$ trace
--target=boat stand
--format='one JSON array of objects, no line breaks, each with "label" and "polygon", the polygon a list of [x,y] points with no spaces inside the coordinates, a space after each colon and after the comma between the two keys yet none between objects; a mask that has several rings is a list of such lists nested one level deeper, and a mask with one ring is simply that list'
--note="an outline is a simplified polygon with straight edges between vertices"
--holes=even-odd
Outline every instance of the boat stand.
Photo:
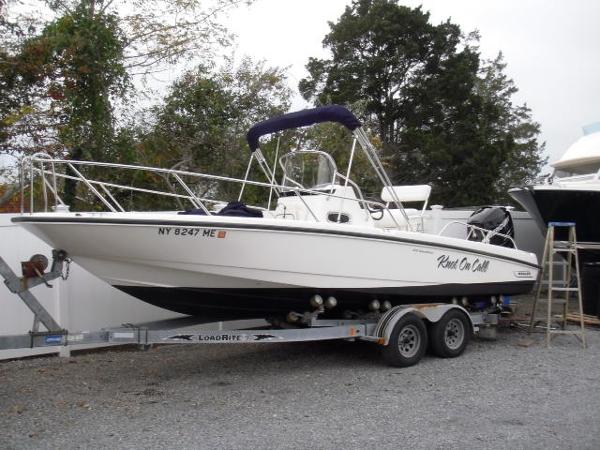
[{"label": "boat stand", "polygon": [[[209,322],[192,316],[135,325],[130,324],[93,331],[70,332],[61,327],[29,290],[41,284],[51,287],[50,281],[68,276],[68,265],[70,261],[66,252],[53,249],[53,259],[50,271],[46,273],[47,259],[40,255],[36,255],[23,264],[23,277],[18,277],[0,256],[0,273],[10,291],[16,294],[34,314],[34,324],[30,333],[19,335],[0,335],[0,350],[41,347],[50,347],[91,344],[136,344],[142,346],[157,344],[227,344],[318,341],[343,339],[371,341],[384,347],[384,356],[391,365],[404,366],[416,364],[424,354],[429,340],[437,349],[437,355],[444,357],[460,356],[473,332],[478,332],[482,337],[493,338],[499,314],[480,312],[467,312],[462,306],[442,303],[396,306],[383,313],[373,314],[355,319],[318,319],[320,310],[309,314],[310,319],[301,326],[289,326],[258,329],[218,330],[199,330],[194,328]],[[39,331],[39,323],[46,327],[47,331]]]}]

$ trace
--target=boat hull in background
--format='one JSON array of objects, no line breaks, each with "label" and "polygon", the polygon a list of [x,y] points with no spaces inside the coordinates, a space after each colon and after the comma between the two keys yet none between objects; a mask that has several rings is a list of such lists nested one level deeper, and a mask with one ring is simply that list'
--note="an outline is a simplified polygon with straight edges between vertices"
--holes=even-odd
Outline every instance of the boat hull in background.
[{"label": "boat hull in background", "polygon": [[[511,189],[508,193],[528,211],[545,236],[549,222],[572,222],[576,224],[577,243],[600,245],[600,227],[598,223],[598,211],[600,211],[600,190],[589,189],[580,187],[569,187],[550,185],[529,186],[522,188]],[[591,262],[600,261],[600,251],[596,250],[580,250],[582,262]],[[557,229],[556,237],[560,240],[567,240],[566,229]]]},{"label": "boat hull in background", "polygon": [[576,222],[578,242],[600,242],[600,226],[598,226],[598,211],[600,211],[600,191],[580,189],[557,188],[550,185],[541,185],[509,190],[510,195],[526,209],[534,219],[545,235],[548,222],[572,222]]}]

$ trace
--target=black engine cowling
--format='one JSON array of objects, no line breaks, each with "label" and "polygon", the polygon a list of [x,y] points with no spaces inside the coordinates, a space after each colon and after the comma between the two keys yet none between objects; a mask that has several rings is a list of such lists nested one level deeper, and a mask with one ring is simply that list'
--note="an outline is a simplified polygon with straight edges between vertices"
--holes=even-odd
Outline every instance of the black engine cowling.
[{"label": "black engine cowling", "polygon": [[[515,234],[513,221],[510,213],[505,207],[493,206],[486,206],[478,209],[471,215],[467,221],[469,230],[468,240],[483,242],[486,238],[486,234],[490,236],[489,243],[496,245],[507,247],[514,247],[514,242],[507,237],[514,239]],[[482,230],[489,230],[489,233]]]}]

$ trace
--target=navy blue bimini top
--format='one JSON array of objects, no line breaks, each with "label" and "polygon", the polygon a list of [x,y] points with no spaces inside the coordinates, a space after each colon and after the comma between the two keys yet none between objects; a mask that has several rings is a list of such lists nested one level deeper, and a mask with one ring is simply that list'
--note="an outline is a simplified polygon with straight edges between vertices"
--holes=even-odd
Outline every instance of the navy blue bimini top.
[{"label": "navy blue bimini top", "polygon": [[311,109],[307,109],[272,118],[254,125],[247,133],[247,140],[251,150],[254,151],[259,148],[259,138],[264,135],[270,134],[278,131],[302,127],[324,122],[336,122],[342,124],[351,131],[361,126],[360,121],[345,107],[338,105],[331,105]]}]

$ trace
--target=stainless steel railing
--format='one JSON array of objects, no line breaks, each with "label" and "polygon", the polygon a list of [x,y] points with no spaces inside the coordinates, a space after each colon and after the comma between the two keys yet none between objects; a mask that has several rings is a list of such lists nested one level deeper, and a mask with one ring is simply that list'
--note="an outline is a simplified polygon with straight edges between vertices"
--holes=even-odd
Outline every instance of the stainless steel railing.
[{"label": "stainless steel railing", "polygon": [[473,236],[475,232],[480,232],[484,238],[480,242],[489,243],[493,237],[498,236],[502,238],[507,239],[513,244],[513,248],[517,248],[516,242],[514,240],[511,236],[492,230],[485,229],[465,222],[457,221],[451,221],[442,228],[438,234],[441,236],[443,236],[448,228],[452,225],[460,225],[466,227],[466,239],[469,240]]},{"label": "stainless steel railing", "polygon": [[[215,215],[215,210],[206,205],[225,205],[227,201],[197,195],[192,188],[184,181],[183,177],[189,177],[199,180],[221,181],[245,185],[251,185],[286,192],[293,192],[302,203],[310,215],[316,222],[320,221],[318,216],[304,199],[302,194],[310,194],[324,196],[339,200],[359,203],[368,215],[368,207],[376,208],[389,216],[398,230],[413,230],[411,223],[401,224],[385,203],[364,199],[359,189],[351,179],[347,181],[359,192],[358,197],[343,196],[320,190],[315,190],[256,181],[180,170],[102,162],[67,160],[52,158],[45,154],[36,154],[23,159],[21,166],[21,212],[25,213],[25,191],[29,189],[29,213],[35,212],[34,187],[36,177],[40,178],[44,213],[49,211],[51,196],[55,207],[66,206],[59,194],[58,179],[80,181],[110,212],[127,212],[126,208],[119,202],[111,190],[131,191],[186,201],[196,208],[202,209],[206,215]],[[79,168],[82,167],[99,167],[109,169],[138,171],[172,176],[185,193],[180,193],[127,185],[112,181],[103,181],[86,177]],[[456,224],[466,227],[467,232],[466,240],[477,230],[484,236],[483,241],[488,243],[495,235],[509,240],[517,249],[514,239],[507,235],[458,221],[452,221],[445,225],[438,234],[443,236],[451,225]],[[73,175],[57,170],[59,167],[69,168]],[[421,225],[416,231],[424,231],[421,217]],[[258,206],[252,206],[265,211],[268,209]],[[344,176],[339,174],[342,179],[346,180]],[[407,216],[409,222],[412,218]]]},{"label": "stainless steel railing", "polygon": [[[34,197],[34,184],[36,177],[40,177],[42,189],[43,211],[48,213],[50,201],[50,193],[53,198],[55,207],[60,205],[65,206],[63,199],[59,196],[58,179],[80,181],[110,212],[127,212],[110,190],[123,190],[179,199],[189,202],[193,207],[202,209],[208,216],[215,213],[205,204],[218,204],[227,203],[226,201],[199,196],[194,191],[182,178],[189,177],[199,180],[220,181],[234,183],[242,185],[250,185],[278,190],[282,192],[292,192],[298,197],[314,220],[320,222],[318,216],[307,203],[301,195],[306,193],[328,197],[345,201],[358,202],[366,210],[368,206],[389,211],[386,205],[380,202],[364,199],[361,194],[356,198],[315,190],[280,185],[274,182],[270,183],[181,170],[111,163],[88,161],[67,160],[52,158],[45,154],[37,154],[24,158],[21,165],[21,212],[25,213],[25,192],[29,187],[29,213],[35,212]],[[183,190],[185,194],[122,184],[114,181],[103,181],[86,177],[79,168],[82,167],[99,167],[109,169],[137,171],[172,176]],[[391,218],[398,229],[405,229],[390,213]],[[71,175],[56,169],[60,167],[70,169]],[[353,186],[360,192],[357,185],[350,181]],[[266,209],[258,206],[257,208],[264,210]]]}]

